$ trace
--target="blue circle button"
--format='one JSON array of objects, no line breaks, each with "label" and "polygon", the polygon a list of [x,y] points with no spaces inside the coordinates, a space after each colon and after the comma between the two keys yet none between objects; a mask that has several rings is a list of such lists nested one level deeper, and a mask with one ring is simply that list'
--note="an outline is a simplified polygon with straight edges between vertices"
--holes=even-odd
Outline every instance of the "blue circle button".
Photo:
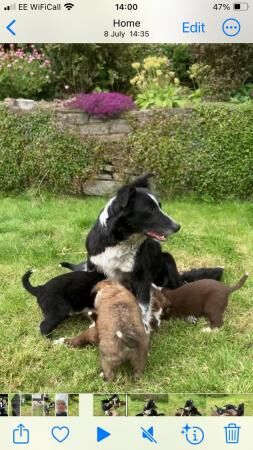
[{"label": "blue circle button", "polygon": [[233,18],[231,18],[226,20],[225,20],[222,25],[222,29],[225,35],[230,36],[228,37],[233,37],[237,36],[240,32],[241,28],[241,24],[240,23],[237,19]]}]

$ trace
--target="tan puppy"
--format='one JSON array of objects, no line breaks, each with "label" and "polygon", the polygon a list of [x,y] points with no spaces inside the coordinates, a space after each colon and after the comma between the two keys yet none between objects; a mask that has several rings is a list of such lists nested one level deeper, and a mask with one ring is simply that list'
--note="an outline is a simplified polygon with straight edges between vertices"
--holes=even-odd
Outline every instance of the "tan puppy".
[{"label": "tan puppy", "polygon": [[145,367],[149,344],[149,338],[145,332],[140,308],[133,294],[124,287],[118,283],[110,281],[102,281],[96,285],[95,290],[97,294],[95,301],[95,306],[97,314],[96,326],[98,337],[98,343],[100,354],[103,375],[106,380],[113,380],[117,369],[124,363],[129,362],[134,372],[134,377],[141,377]]}]

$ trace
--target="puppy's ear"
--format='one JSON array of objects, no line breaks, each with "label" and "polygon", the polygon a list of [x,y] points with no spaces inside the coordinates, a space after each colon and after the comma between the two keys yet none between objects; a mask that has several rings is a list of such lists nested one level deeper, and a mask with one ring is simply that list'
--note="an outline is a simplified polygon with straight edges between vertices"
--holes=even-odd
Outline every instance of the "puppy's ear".
[{"label": "puppy's ear", "polygon": [[91,292],[92,294],[96,294],[100,290],[102,289],[101,283],[103,283],[103,281],[102,281],[98,283],[92,288]]},{"label": "puppy's ear", "polygon": [[120,209],[125,209],[128,204],[131,198],[132,199],[136,193],[136,188],[130,185],[128,187],[128,185],[123,187],[118,191],[117,196],[118,204]]},{"label": "puppy's ear", "polygon": [[103,280],[99,282],[95,285],[91,291],[92,294],[96,294],[97,293],[101,290],[107,287],[112,285],[114,281],[106,279],[104,280]]},{"label": "puppy's ear", "polygon": [[138,177],[134,180],[128,185],[137,188],[144,188],[148,189],[150,188],[150,184],[149,179],[154,176],[154,174],[150,172]]}]

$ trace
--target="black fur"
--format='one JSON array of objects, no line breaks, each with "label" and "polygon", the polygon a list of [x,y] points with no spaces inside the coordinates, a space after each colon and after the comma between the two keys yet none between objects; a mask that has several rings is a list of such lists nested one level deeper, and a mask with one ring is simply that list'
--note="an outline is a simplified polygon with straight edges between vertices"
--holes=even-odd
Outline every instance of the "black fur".
[{"label": "black fur", "polygon": [[57,326],[71,314],[81,312],[85,307],[90,309],[94,307],[94,295],[91,291],[96,283],[104,279],[104,275],[96,272],[87,272],[77,271],[63,274],[52,279],[43,285],[36,286],[32,286],[29,279],[33,271],[29,270],[22,278],[22,282],[25,289],[30,293],[37,298],[38,303],[44,316],[44,320],[41,322],[40,327],[41,333],[46,336],[50,334]]}]

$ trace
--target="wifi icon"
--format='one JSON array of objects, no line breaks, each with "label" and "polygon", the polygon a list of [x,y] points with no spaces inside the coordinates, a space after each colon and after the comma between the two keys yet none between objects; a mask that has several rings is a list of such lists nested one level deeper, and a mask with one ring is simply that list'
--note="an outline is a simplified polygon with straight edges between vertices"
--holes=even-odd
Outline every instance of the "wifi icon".
[{"label": "wifi icon", "polygon": [[64,4],[64,7],[70,11],[75,5],[73,3],[67,2],[69,3]]}]

